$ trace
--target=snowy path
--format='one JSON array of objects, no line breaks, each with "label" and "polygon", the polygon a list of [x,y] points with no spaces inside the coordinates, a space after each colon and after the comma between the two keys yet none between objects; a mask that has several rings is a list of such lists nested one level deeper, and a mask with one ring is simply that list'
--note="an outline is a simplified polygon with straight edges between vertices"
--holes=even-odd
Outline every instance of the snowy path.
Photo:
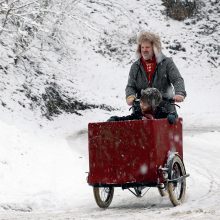
[{"label": "snowy path", "polygon": [[[218,205],[220,197],[220,183],[219,162],[218,164],[220,150],[219,146],[220,140],[220,133],[218,128],[214,128],[209,131],[211,132],[198,130],[186,130],[184,133],[184,160],[187,172],[191,175],[187,180],[186,200],[184,204],[178,207],[173,207],[168,198],[161,198],[156,188],[152,188],[144,197],[140,199],[135,197],[127,191],[123,191],[117,187],[110,209],[102,210],[96,207],[92,192],[92,188],[87,185],[85,179],[83,179],[73,187],[78,188],[79,192],[75,195],[78,197],[74,199],[73,208],[69,209],[69,210],[33,212],[28,213],[7,211],[0,214],[0,219],[29,219],[33,220],[42,219],[112,219],[124,219],[128,220],[148,218],[155,219],[220,219],[220,213]],[[81,161],[78,165],[83,166],[83,172],[86,168],[86,161]],[[84,139],[81,143],[86,142],[85,133],[80,137]]]},{"label": "snowy path", "polygon": [[[102,219],[129,220],[138,219],[206,219],[220,219],[219,203],[220,199],[220,127],[211,127],[220,125],[220,99],[216,98],[216,94],[220,94],[219,37],[219,8],[217,0],[201,1],[201,20],[197,17],[181,22],[174,21],[163,14],[164,8],[159,1],[133,0],[127,1],[106,0],[90,1],[75,1],[72,5],[64,1],[51,1],[51,13],[46,14],[40,25],[33,41],[25,52],[20,54],[17,65],[14,65],[15,61],[14,45],[18,45],[16,34],[24,36],[24,43],[29,35],[26,29],[18,31],[13,24],[6,29],[13,31],[9,34],[6,30],[1,34],[0,50],[2,56],[0,70],[4,70],[0,83],[0,107],[1,113],[0,128],[0,220],[27,219],[34,220],[43,219],[48,220],[83,219],[87,220]],[[108,210],[102,210],[97,207],[93,198],[92,189],[86,182],[88,166],[86,130],[87,122],[107,119],[114,112],[103,112],[99,108],[81,117],[75,115],[62,115],[53,121],[44,121],[41,117],[41,109],[44,105],[42,98],[46,88],[55,83],[59,86],[67,97],[76,97],[92,104],[104,104],[119,108],[117,114],[126,111],[127,107],[124,101],[124,89],[126,85],[130,63],[135,57],[136,46],[135,42],[136,34],[142,30],[149,30],[159,34],[163,43],[163,50],[166,55],[173,57],[186,83],[186,88],[188,96],[179,112],[190,129],[184,131],[184,161],[187,171],[191,176],[187,180],[186,200],[184,204],[178,207],[173,207],[168,198],[161,198],[157,190],[153,188],[141,199],[135,198],[130,192],[116,189],[112,204]],[[38,102],[32,103],[32,99],[42,100],[41,104],[33,111],[28,109],[30,104],[31,110]],[[57,22],[57,16],[63,13],[67,15]],[[24,21],[29,21],[24,13]],[[181,49],[172,49],[179,45]],[[23,1],[13,1],[19,4]],[[31,16],[31,21],[36,16]],[[66,9],[65,5],[71,6]],[[35,120],[39,121],[36,126]],[[36,12],[34,8],[30,11]]]}]

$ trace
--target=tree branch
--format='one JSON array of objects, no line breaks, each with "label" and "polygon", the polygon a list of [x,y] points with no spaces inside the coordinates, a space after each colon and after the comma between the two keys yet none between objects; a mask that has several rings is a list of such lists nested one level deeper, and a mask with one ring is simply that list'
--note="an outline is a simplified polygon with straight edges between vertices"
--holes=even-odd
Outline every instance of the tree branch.
[{"label": "tree branch", "polygon": [[32,2],[31,2],[27,4],[25,4],[16,8],[11,9],[14,11],[28,6],[34,4],[38,2],[36,1]]},{"label": "tree branch", "polygon": [[3,23],[2,30],[0,30],[0,36],[4,30],[5,24],[6,26],[8,16],[11,10],[11,7],[7,12],[5,18],[5,19]]}]

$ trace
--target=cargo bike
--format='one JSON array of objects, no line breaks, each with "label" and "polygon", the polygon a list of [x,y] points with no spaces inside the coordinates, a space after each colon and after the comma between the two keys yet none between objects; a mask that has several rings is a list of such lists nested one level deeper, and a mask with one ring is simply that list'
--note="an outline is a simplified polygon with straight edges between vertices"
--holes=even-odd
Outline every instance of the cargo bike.
[{"label": "cargo bike", "polygon": [[190,176],[186,172],[183,160],[182,133],[182,119],[178,118],[175,124],[170,125],[166,119],[156,119],[113,122],[91,123],[88,126],[89,172],[87,180],[89,185],[93,186],[94,197],[97,204],[100,208],[106,208],[111,204],[114,193],[114,187],[120,187],[124,190],[127,189],[137,197],[142,197],[146,187],[157,187],[161,196],[169,195],[170,200],[174,206],[181,204],[184,200],[186,188],[186,177]]}]

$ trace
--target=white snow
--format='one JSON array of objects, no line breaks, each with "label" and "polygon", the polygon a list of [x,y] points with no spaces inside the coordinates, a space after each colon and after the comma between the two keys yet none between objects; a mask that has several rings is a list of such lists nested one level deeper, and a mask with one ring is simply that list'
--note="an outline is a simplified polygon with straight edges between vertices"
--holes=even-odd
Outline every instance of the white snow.
[{"label": "white snow", "polygon": [[[7,107],[0,105],[0,219],[136,219],[220,219],[219,201],[220,197],[220,164],[219,160],[220,148],[220,100],[218,96],[220,92],[220,55],[209,51],[213,48],[209,44],[219,44],[219,27],[212,35],[199,35],[200,28],[211,20],[220,21],[214,12],[208,20],[202,19],[195,25],[185,25],[190,19],[183,22],[174,21],[161,14],[163,7],[160,1],[130,0],[132,1],[101,0],[99,1],[76,1],[75,15],[71,14],[74,8],[59,8],[59,4],[55,5],[54,10],[62,12],[66,10],[68,15],[57,28],[63,45],[62,51],[63,61],[57,61],[61,57],[47,48],[43,52],[34,47],[28,51],[34,59],[47,58],[47,62],[42,62],[39,66],[46,74],[36,78],[32,74],[24,76],[25,66],[17,73],[9,63],[7,55],[13,52],[0,44],[1,63],[2,67],[9,65],[9,75],[1,73],[0,92],[0,101],[7,103]],[[184,160],[186,171],[191,174],[187,180],[186,201],[181,206],[173,207],[168,198],[161,198],[156,188],[153,188],[141,199],[135,197],[127,191],[116,189],[112,204],[108,210],[101,210],[96,206],[92,191],[92,187],[87,184],[88,160],[88,149],[87,126],[89,122],[105,121],[112,115],[124,115],[129,114],[124,98],[124,91],[131,63],[135,58],[135,43],[128,44],[128,39],[134,39],[140,30],[149,30],[157,32],[162,38],[165,54],[170,56],[168,46],[178,40],[187,52],[181,51],[172,56],[175,62],[184,78],[187,92],[187,97],[178,112],[183,119],[184,135],[183,134]],[[83,116],[78,116],[74,114],[62,114],[49,121],[41,116],[40,111],[23,108],[17,101],[27,104],[31,101],[16,91],[25,83],[30,83],[35,94],[42,92],[45,80],[53,81],[52,73],[56,76],[56,80],[71,93],[76,92],[78,97],[95,104],[106,104],[120,109],[114,112],[109,112],[98,109],[82,111]],[[103,40],[111,43],[112,47],[117,48],[117,53],[103,54],[94,52],[100,50],[107,51]],[[50,33],[52,28],[48,19],[45,25],[45,33]],[[212,53],[218,58],[215,65],[211,59]],[[143,165],[140,172],[147,172],[147,167]],[[211,4],[209,0],[204,11],[208,10]],[[37,47],[40,39],[35,39]],[[97,13],[91,13],[95,8]],[[5,42],[11,42],[5,37]],[[48,39],[42,34],[42,38]],[[175,141],[180,139],[176,136]]]}]

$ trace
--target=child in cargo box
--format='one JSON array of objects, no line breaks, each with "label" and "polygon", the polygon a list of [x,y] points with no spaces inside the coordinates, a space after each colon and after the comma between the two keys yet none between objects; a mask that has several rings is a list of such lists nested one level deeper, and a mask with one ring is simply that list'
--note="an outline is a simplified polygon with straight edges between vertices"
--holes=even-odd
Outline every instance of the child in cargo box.
[{"label": "child in cargo box", "polygon": [[135,120],[150,119],[156,119],[167,118],[167,119],[170,124],[174,124],[178,116],[175,108],[175,104],[167,100],[163,100],[161,94],[158,89],[154,88],[148,88],[146,89],[141,91],[141,95],[140,100],[135,100],[133,104],[132,109],[133,110],[131,115],[119,117],[120,116],[114,116],[110,117],[107,121],[109,122],[116,121]]}]

